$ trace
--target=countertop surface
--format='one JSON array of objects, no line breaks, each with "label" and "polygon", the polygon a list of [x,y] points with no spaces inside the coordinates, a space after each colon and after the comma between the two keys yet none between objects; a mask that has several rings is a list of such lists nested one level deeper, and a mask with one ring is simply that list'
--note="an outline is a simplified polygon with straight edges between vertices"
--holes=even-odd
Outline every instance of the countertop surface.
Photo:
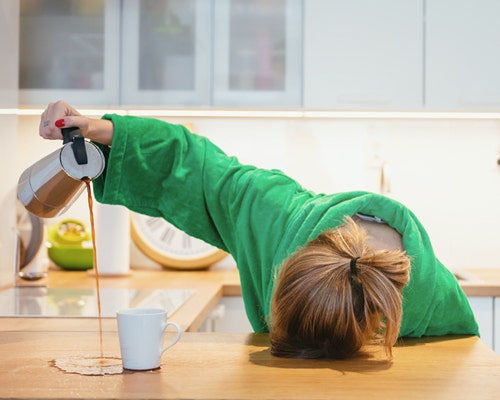
[{"label": "countertop surface", "polygon": [[[139,372],[124,372],[114,375],[88,376],[64,372],[53,366],[52,361],[67,357],[98,356],[99,340],[95,319],[29,318],[5,318],[0,318],[0,398],[21,399],[242,399],[363,399],[371,398],[402,399],[496,399],[500,390],[500,358],[476,337],[448,337],[406,340],[395,348],[393,360],[388,360],[383,352],[375,353],[373,357],[348,360],[302,360],[277,358],[270,355],[268,335],[237,333],[184,333],[180,341],[163,355],[161,368],[155,370]],[[107,318],[103,328],[103,347],[105,356],[119,356],[119,345],[115,322]]]},{"label": "countertop surface", "polygon": [[[164,354],[161,369],[145,372],[128,372],[116,375],[86,376],[62,372],[51,364],[52,360],[72,356],[99,355],[99,319],[92,317],[79,318],[29,317],[0,317],[0,398],[30,399],[92,398],[101,399],[218,399],[335,399],[381,397],[385,399],[418,398],[427,399],[496,398],[500,392],[500,358],[477,337],[448,337],[405,340],[394,349],[394,359],[388,360],[383,352],[376,353],[373,357],[342,361],[281,359],[270,356],[268,335],[241,333],[206,333],[196,332],[221,297],[242,295],[236,268],[216,268],[204,271],[132,270],[130,275],[122,277],[104,277],[100,279],[100,289],[156,289],[189,290],[190,294],[169,318],[181,324],[185,331],[179,343]],[[499,270],[472,270],[461,273],[461,284],[468,295],[500,295]],[[46,279],[32,283],[33,287],[95,289],[95,276],[88,272],[51,270]],[[119,357],[119,345],[115,318],[105,316],[102,320],[104,356]]]},{"label": "countertop surface", "polygon": [[485,296],[500,297],[500,267],[498,268],[482,268],[466,269],[455,272],[459,279],[460,284],[464,291],[469,296]]}]

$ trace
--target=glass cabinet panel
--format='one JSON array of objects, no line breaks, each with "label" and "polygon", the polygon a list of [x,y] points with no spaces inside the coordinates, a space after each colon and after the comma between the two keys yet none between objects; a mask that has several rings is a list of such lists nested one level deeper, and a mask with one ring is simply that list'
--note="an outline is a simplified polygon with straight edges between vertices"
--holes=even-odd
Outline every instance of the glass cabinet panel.
[{"label": "glass cabinet panel", "polygon": [[20,99],[21,104],[45,105],[48,99],[63,98],[76,104],[94,104],[105,105],[116,104],[118,100],[119,58],[119,0],[20,0],[20,30],[19,77]]},{"label": "glass cabinet panel", "polygon": [[204,0],[124,0],[123,54],[123,105],[151,105],[155,106],[168,105],[207,105],[209,101],[211,67],[210,68],[211,30],[211,2]]},{"label": "glass cabinet panel", "polygon": [[302,15],[301,2],[296,0],[219,0],[215,2],[214,43],[214,105],[275,106],[300,106],[301,98],[301,27]]},{"label": "glass cabinet panel", "polygon": [[49,101],[62,98],[76,105],[171,106],[240,106],[277,107],[300,106],[301,98],[302,0],[36,0],[21,0],[20,27],[20,103],[24,105],[44,105]]}]

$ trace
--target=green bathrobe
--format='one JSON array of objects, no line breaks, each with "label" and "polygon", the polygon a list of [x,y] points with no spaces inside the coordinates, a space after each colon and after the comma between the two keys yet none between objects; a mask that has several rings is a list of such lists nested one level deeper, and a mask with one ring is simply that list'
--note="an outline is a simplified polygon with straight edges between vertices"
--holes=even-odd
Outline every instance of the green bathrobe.
[{"label": "green bathrobe", "polygon": [[105,115],[115,125],[112,147],[101,146],[107,160],[106,170],[94,183],[95,198],[100,202],[123,205],[136,212],[164,218],[186,232],[228,252],[235,258],[240,274],[243,298],[248,317],[255,331],[264,333],[269,329],[265,319],[269,313],[274,280],[278,269],[284,260],[300,247],[326,230],[338,227],[346,216],[358,213],[378,216],[402,235],[404,247],[412,261],[410,282],[403,290],[403,318],[399,336],[412,336],[458,334],[478,334],[478,328],[466,297],[454,277],[435,256],[428,235],[413,213],[401,204],[387,197],[367,192],[352,192],[327,195],[313,193],[303,188],[294,180],[277,170],[267,170],[241,164],[236,158],[228,156],[206,138],[192,133],[182,126],[169,124],[159,120],[125,116]]}]

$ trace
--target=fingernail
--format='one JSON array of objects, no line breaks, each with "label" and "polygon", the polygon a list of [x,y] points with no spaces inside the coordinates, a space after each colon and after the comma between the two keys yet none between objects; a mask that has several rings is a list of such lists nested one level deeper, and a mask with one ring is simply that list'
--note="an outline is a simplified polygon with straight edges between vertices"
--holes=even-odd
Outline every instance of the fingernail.
[{"label": "fingernail", "polygon": [[59,128],[65,127],[65,123],[64,119],[60,119],[55,122],[55,126]]}]

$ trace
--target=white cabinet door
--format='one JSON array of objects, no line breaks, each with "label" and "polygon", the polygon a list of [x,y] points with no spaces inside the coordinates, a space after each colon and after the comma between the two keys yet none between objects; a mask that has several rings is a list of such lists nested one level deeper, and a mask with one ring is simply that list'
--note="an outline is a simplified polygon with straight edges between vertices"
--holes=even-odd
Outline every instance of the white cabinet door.
[{"label": "white cabinet door", "polygon": [[122,91],[121,104],[125,105],[180,106],[207,106],[210,100],[211,66],[211,2],[204,0],[124,0],[123,18]]},{"label": "white cabinet door", "polygon": [[48,101],[63,99],[77,106],[84,105],[116,105],[118,101],[120,18],[119,0],[100,0],[89,2],[77,0],[70,0],[63,2],[55,0],[20,2],[20,37],[19,102],[25,105],[46,105]]},{"label": "white cabinet door", "polygon": [[243,332],[250,333],[254,331],[247,317],[242,296],[225,296],[220,299],[218,303],[214,308],[212,312],[204,323],[199,329],[199,331],[206,332]]},{"label": "white cabinet door", "polygon": [[425,104],[428,109],[497,110],[500,106],[500,31],[498,22],[500,14],[500,0],[433,0],[426,2],[426,83]]},{"label": "white cabinet door", "polygon": [[421,109],[423,101],[423,1],[379,0],[309,0],[305,3],[304,20],[304,106],[308,108],[368,109]]},{"label": "white cabinet door", "polygon": [[500,354],[500,297],[496,297],[494,300],[494,330],[493,347],[495,351],[499,354]]},{"label": "white cabinet door", "polygon": [[489,346],[493,348],[494,341],[493,334],[493,330],[494,314],[493,316],[494,297],[469,297],[469,302],[476,318],[479,327],[481,339]]},{"label": "white cabinet door", "polygon": [[301,84],[301,0],[289,0],[266,2],[255,0],[218,0],[213,2],[205,0],[124,0],[123,20],[122,105],[185,106],[247,106],[270,107],[300,106]]},{"label": "white cabinet door", "polygon": [[301,105],[302,57],[302,2],[298,0],[265,1],[257,0],[216,0],[214,4],[214,47],[213,106],[297,107]]},{"label": "white cabinet door", "polygon": [[[0,107],[16,108],[18,104],[17,84],[18,80],[18,46],[17,46],[19,35],[19,4],[16,2],[3,2],[0,14],[0,45],[0,54],[4,55],[3,60],[0,64]],[[9,155],[10,143],[4,143],[2,147],[2,160],[6,160],[4,165],[10,165],[10,159],[3,158],[4,150]],[[14,141],[15,137],[14,131],[10,131],[10,135],[4,134],[4,138],[10,136]],[[2,190],[7,187],[7,183],[2,183]],[[12,174],[6,167],[5,169],[6,174]],[[10,229],[5,226],[6,231]],[[10,38],[6,41],[4,38]],[[13,116],[8,117],[13,119]]]}]

